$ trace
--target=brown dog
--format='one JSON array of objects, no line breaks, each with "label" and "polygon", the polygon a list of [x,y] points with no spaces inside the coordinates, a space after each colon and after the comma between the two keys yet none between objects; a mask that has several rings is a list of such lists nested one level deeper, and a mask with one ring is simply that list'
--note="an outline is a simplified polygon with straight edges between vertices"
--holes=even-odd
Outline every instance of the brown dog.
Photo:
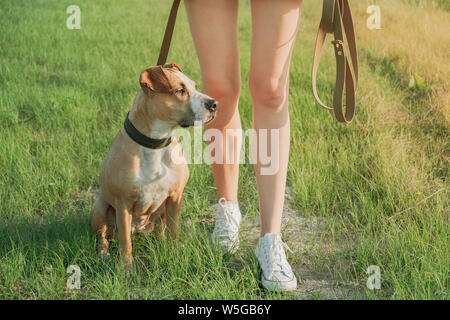
[{"label": "brown dog", "polygon": [[140,80],[141,89],[138,93],[124,125],[117,134],[109,152],[103,162],[100,172],[100,193],[93,206],[91,213],[91,222],[98,239],[100,258],[109,258],[108,241],[117,229],[121,253],[125,263],[125,270],[129,272],[132,262],[132,251],[131,234],[137,232],[147,233],[152,231],[157,220],[161,220],[167,227],[173,236],[177,236],[179,216],[182,204],[183,191],[188,179],[189,171],[185,161],[178,161],[183,155],[181,147],[172,136],[174,130],[179,126],[186,127],[199,123],[209,123],[215,116],[217,102],[208,96],[197,91],[194,82],[184,75],[180,67],[174,63],[148,68],[141,73]]}]

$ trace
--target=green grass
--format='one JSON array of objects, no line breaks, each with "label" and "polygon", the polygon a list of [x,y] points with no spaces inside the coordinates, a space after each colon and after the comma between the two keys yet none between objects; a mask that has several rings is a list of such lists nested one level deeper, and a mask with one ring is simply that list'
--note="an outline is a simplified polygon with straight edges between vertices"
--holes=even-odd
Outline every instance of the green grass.
[{"label": "green grass", "polygon": [[[450,10],[450,2],[449,2],[446,0],[432,0],[431,3],[432,5],[436,5],[446,10]],[[414,5],[422,5],[422,6],[427,4],[427,2],[422,0],[408,0]]]},{"label": "green grass", "polygon": [[[82,30],[67,30],[66,25],[66,9],[73,1],[41,1],[3,0],[0,5],[0,207],[0,299],[136,299],[297,299],[297,294],[270,293],[262,289],[252,243],[245,240],[236,256],[225,254],[210,244],[208,237],[213,227],[213,215],[204,211],[215,199],[215,190],[211,171],[207,165],[190,165],[191,176],[185,191],[180,238],[173,242],[152,236],[133,238],[136,271],[130,281],[122,277],[116,241],[111,246],[112,261],[105,263],[98,260],[89,219],[92,197],[90,190],[98,188],[99,167],[139,88],[138,78],[141,71],[156,61],[170,1],[77,1],[82,13]],[[318,276],[330,271],[336,284],[355,283],[369,299],[449,299],[449,277],[448,128],[440,123],[424,122],[421,117],[428,103],[429,94],[412,92],[402,85],[395,70],[395,62],[370,54],[370,50],[361,50],[361,81],[356,122],[348,126],[338,125],[330,115],[315,104],[310,88],[310,69],[319,5],[305,0],[303,19],[293,57],[290,98],[292,142],[288,181],[293,193],[291,205],[304,216],[318,216],[326,222],[322,242],[334,249],[309,253],[297,252],[289,258],[295,264],[301,264],[304,259],[311,261]],[[244,129],[251,127],[251,104],[247,86],[251,32],[249,1],[240,1],[239,30],[243,84],[240,108]],[[189,76],[200,83],[200,72],[183,7],[180,12],[169,60],[178,62]],[[239,200],[246,217],[257,217],[257,194],[251,165],[242,165]],[[320,91],[331,90],[333,83],[333,59],[329,50],[321,63]],[[365,290],[366,270],[371,264],[381,267],[382,289],[374,292]],[[81,267],[83,288],[71,291],[66,289],[66,268],[73,263]],[[388,220],[397,212],[412,206],[442,188],[439,193],[410,210]],[[322,298],[318,291],[311,297]]]}]

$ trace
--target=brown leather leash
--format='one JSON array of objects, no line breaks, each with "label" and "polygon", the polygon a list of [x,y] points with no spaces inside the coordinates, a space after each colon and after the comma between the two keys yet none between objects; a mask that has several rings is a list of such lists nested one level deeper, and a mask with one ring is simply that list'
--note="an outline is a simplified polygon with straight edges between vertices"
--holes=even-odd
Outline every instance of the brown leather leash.
[{"label": "brown leather leash", "polygon": [[[317,36],[312,71],[312,88],[315,99],[321,106],[329,110],[334,110],[335,117],[339,122],[350,123],[353,119],[355,112],[355,97],[358,84],[358,65],[355,36],[352,17],[349,5],[347,0],[324,0],[322,12],[322,16]],[[316,83],[319,64],[324,42],[328,33],[334,33],[334,39],[332,43],[335,49],[336,65],[336,78],[333,99],[333,107],[329,107],[324,104],[319,97],[317,91]],[[181,0],[174,0],[167,24],[158,60],[157,65],[162,65],[166,62],[176,20],[178,10]],[[346,37],[351,59],[352,67],[351,69],[345,49],[344,33]],[[344,116],[343,107],[343,102],[344,88],[345,90],[346,109]]]},{"label": "brown leather leash", "polygon": [[157,65],[162,65],[166,63],[167,58],[170,46],[173,33],[177,15],[178,10],[181,0],[174,0],[166,27],[164,36],[162,44],[160,50],[159,59],[158,57]]},{"label": "brown leather leash", "polygon": [[[317,36],[312,71],[312,88],[315,99],[321,106],[329,110],[333,110],[336,118],[339,122],[350,123],[353,119],[355,112],[355,97],[358,84],[358,65],[355,34],[354,31],[353,22],[348,0],[324,0],[322,16]],[[336,78],[333,99],[333,107],[329,107],[324,104],[319,97],[317,91],[316,82],[321,53],[327,33],[334,33],[334,39],[332,43],[335,49],[336,65]],[[344,34],[347,40],[353,70],[351,69],[345,49]],[[343,100],[344,88],[345,90],[346,110],[344,116],[343,109]]]}]

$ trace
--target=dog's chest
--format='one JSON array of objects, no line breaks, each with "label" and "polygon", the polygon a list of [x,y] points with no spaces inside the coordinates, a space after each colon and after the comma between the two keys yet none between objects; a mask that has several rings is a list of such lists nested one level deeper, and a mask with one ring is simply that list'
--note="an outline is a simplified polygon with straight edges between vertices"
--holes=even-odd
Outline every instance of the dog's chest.
[{"label": "dog's chest", "polygon": [[171,158],[167,156],[168,148],[154,150],[150,149],[142,148],[141,153],[141,164],[137,172],[135,179],[136,186],[138,187],[137,197],[137,201],[140,206],[145,207],[150,206],[150,210],[156,210],[166,199],[176,184],[177,179],[172,162],[166,160]]}]

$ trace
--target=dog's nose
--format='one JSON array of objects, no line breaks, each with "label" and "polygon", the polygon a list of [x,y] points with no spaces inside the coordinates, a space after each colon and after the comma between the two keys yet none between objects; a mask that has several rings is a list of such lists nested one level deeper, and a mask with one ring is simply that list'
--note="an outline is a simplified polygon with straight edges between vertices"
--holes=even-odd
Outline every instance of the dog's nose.
[{"label": "dog's nose", "polygon": [[206,107],[207,110],[212,111],[214,111],[218,108],[217,107],[218,102],[216,100],[212,99],[209,100],[205,103]]}]

